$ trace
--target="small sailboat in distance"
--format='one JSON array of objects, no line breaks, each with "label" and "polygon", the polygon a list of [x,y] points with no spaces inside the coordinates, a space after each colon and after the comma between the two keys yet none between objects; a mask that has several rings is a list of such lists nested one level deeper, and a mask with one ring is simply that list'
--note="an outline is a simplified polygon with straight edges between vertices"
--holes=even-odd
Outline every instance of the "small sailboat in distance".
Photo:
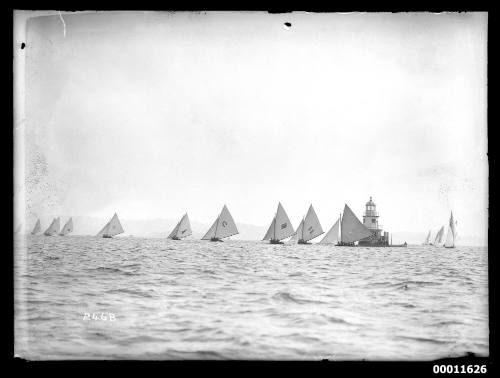
[{"label": "small sailboat in distance", "polygon": [[192,234],[192,232],[189,219],[187,213],[186,213],[177,224],[175,228],[172,231],[167,238],[170,239],[175,240],[179,240]]},{"label": "small sailboat in distance", "polygon": [[124,231],[116,213],[115,212],[113,216],[111,219],[96,236],[99,237],[107,238],[111,238],[116,235],[123,233]]},{"label": "small sailboat in distance", "polygon": [[263,239],[264,240],[269,240],[271,244],[283,244],[282,240],[287,238],[294,234],[294,230],[292,225],[281,203],[279,203],[278,206],[277,211]]},{"label": "small sailboat in distance", "polygon": [[66,223],[59,234],[60,236],[64,236],[72,232],[73,230],[73,224],[71,216],[70,218]]},{"label": "small sailboat in distance", "polygon": [[341,241],[336,245],[343,246],[354,246],[355,242],[368,237],[372,235],[372,232],[364,225],[359,220],[348,206],[349,205],[345,204],[343,215],[341,222]]},{"label": "small sailboat in distance", "polygon": [[34,235],[40,232],[41,230],[41,226],[40,219],[38,219],[31,233],[33,235]]},{"label": "small sailboat in distance", "polygon": [[439,246],[442,242],[444,231],[444,226],[442,226],[436,235],[436,236],[432,245],[437,246]]},{"label": "small sailboat in distance", "polygon": [[425,240],[423,244],[421,245],[430,245],[431,234],[431,230],[430,229]]},{"label": "small sailboat in distance", "polygon": [[325,235],[321,241],[320,240],[319,244],[337,244],[340,240],[340,232],[341,214],[338,219],[331,228]]},{"label": "small sailboat in distance", "polygon": [[321,226],[318,218],[311,203],[306,216],[302,220],[294,236],[293,241],[295,241],[299,244],[311,244],[307,242],[324,233]]},{"label": "small sailboat in distance", "polygon": [[239,233],[236,226],[235,222],[225,204],[221,212],[213,224],[202,239],[203,240],[218,241],[222,241],[222,239]]},{"label": "small sailboat in distance", "polygon": [[54,218],[54,219],[50,225],[44,233],[44,235],[49,236],[55,235],[55,234],[59,233],[60,227],[60,221],[59,216],[58,218]]},{"label": "small sailboat in distance", "polygon": [[445,248],[455,248],[455,242],[457,234],[456,233],[456,227],[457,223],[455,220],[454,222],[453,213],[451,212],[448,228],[446,240],[444,244]]}]

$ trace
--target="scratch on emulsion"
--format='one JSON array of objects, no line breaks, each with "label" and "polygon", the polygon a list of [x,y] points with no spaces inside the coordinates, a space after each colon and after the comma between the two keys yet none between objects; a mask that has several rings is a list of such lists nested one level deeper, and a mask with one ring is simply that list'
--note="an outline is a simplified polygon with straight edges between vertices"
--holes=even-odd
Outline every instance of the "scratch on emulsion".
[{"label": "scratch on emulsion", "polygon": [[59,10],[59,15],[61,20],[63,24],[63,34],[65,38],[66,35],[66,25],[64,20],[60,11]]}]

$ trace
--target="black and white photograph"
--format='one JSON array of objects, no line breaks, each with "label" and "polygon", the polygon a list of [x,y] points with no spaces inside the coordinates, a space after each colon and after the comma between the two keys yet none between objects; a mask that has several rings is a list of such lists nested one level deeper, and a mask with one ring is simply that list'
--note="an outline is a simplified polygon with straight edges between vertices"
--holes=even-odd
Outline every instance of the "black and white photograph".
[{"label": "black and white photograph", "polygon": [[488,255],[488,12],[309,12],[223,11],[13,10],[13,221],[14,357],[29,361],[84,360],[428,361],[469,356],[490,358]]}]

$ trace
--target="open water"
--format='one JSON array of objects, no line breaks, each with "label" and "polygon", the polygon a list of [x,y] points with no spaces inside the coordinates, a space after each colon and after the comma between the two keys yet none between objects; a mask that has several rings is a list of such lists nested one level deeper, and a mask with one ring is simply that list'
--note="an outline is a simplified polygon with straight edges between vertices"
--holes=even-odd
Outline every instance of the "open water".
[{"label": "open water", "polygon": [[308,245],[272,245],[262,242],[226,241],[222,243],[194,240],[177,241],[129,237],[106,239],[83,236],[50,237],[29,235],[15,239],[15,354],[28,359],[160,359],[371,360],[427,360],[473,353],[479,356],[489,355],[487,248],[461,247],[450,249],[421,246],[402,248],[373,248]]}]

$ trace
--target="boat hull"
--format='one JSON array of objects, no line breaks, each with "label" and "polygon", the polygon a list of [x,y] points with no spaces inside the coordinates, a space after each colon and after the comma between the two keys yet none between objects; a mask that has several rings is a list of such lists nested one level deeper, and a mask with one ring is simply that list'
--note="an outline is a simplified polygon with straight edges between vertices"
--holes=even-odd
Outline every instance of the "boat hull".
[{"label": "boat hull", "polygon": [[278,240],[272,239],[270,240],[270,244],[284,244],[284,243]]},{"label": "boat hull", "polygon": [[112,238],[112,236],[106,235],[101,236],[104,238]]},{"label": "boat hull", "polygon": [[223,242],[223,241],[222,239],[213,237],[213,238],[210,239],[211,242]]}]

